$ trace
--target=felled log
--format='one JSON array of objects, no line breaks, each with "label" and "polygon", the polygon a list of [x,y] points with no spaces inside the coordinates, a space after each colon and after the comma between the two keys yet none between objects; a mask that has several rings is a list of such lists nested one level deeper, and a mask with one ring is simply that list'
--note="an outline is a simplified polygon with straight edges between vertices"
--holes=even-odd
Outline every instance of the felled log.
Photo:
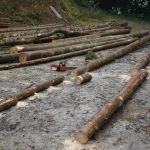
[{"label": "felled log", "polygon": [[81,75],[81,73],[85,73],[91,71],[92,71],[110,62],[127,54],[130,52],[131,52],[137,49],[141,46],[145,44],[150,41],[150,35],[149,35],[147,36],[146,36],[128,45],[123,48],[119,49],[116,51],[109,54],[103,58],[97,59],[80,68],[78,68],[72,71],[71,75],[74,79],[77,76]]},{"label": "felled log", "polygon": [[48,28],[52,29],[50,28],[56,28],[64,26],[63,24],[48,24],[46,25],[37,26],[27,27],[22,27],[12,28],[4,29],[0,29],[0,33],[9,32],[23,31],[35,30],[46,29],[50,29]]},{"label": "felled log", "polygon": [[80,85],[87,82],[91,81],[92,77],[93,76],[87,73],[85,74],[84,74],[75,78],[74,80],[77,85]]},{"label": "felled log", "polygon": [[[24,52],[20,53],[19,57],[19,61],[22,62],[23,62],[36,59],[47,57],[58,55],[71,52],[76,51],[83,50],[86,46],[82,45],[81,47],[72,47],[68,49],[69,48],[66,48],[58,50],[54,50],[54,51],[50,49],[50,50],[39,51],[29,52]],[[133,39],[118,41],[111,42],[107,44],[108,43],[100,44],[98,43],[89,45],[89,47],[93,47],[92,48],[88,48],[88,46],[87,47],[87,51],[94,51],[108,49],[114,47],[116,47],[126,45],[138,39],[133,38]]]},{"label": "felled log", "polygon": [[138,63],[130,69],[129,74],[131,77],[135,76],[140,70],[145,68],[150,62],[150,52],[146,53],[145,54],[142,59],[141,59],[139,63]]},{"label": "felled log", "polygon": [[60,84],[62,81],[63,83],[64,77],[62,76],[55,78],[39,84],[34,84],[29,87],[26,88],[17,94],[13,96],[9,96],[9,97],[5,99],[0,101],[0,111],[6,110],[7,109],[17,104],[18,102],[19,101],[31,96],[38,92],[42,91],[50,87],[50,86],[54,86]]},{"label": "felled log", "polygon": [[81,143],[84,144],[86,144],[93,136],[104,124],[114,113],[118,109],[124,104],[124,103],[134,92],[146,78],[148,74],[145,70],[141,70],[135,77],[131,78],[127,84],[121,91],[121,92],[114,97],[105,104],[102,109],[95,114],[90,120],[89,122],[84,125],[80,130],[75,133],[75,139]]},{"label": "felled log", "polygon": [[[102,50],[102,47],[103,47],[103,50],[108,48],[108,45],[104,45],[104,46],[94,47],[95,48],[86,49],[74,52],[72,52],[60,55],[56,56],[58,55],[51,57],[43,58],[30,61],[23,62],[19,63],[16,63],[8,65],[2,65],[0,66],[0,70],[6,70],[16,68],[27,66],[35,65],[39,64],[46,63],[62,59],[70,58],[71,57],[80,56],[85,54],[90,50],[95,52],[98,51]],[[115,43],[109,45],[109,48],[112,48],[118,46],[122,46],[128,43],[134,42],[132,41],[136,39],[131,39],[133,40],[125,41],[121,42],[117,44]]]},{"label": "felled log", "polygon": [[14,62],[19,61],[19,54],[2,54],[4,55],[0,55],[0,64],[5,63]]}]

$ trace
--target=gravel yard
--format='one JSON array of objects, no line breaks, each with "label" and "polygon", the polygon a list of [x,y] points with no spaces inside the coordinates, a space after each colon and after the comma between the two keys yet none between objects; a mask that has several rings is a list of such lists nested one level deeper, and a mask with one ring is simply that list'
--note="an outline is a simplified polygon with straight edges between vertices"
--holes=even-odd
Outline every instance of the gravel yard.
[{"label": "gravel yard", "polygon": [[[21,68],[0,72],[0,97],[1,99],[9,95],[14,94],[32,83],[39,83],[56,76],[63,74],[65,77],[65,81],[61,84],[55,87],[51,87],[45,91],[38,93],[31,97],[20,102],[14,107],[6,111],[0,112],[0,150],[129,150],[146,150],[150,149],[149,141],[150,143],[150,103],[149,99],[150,95],[150,75],[147,79],[138,89],[125,105],[119,110],[113,116],[87,145],[81,145],[74,140],[74,132],[78,129],[89,119],[111,98],[120,91],[130,78],[128,74],[129,69],[140,60],[145,52],[149,50],[150,46],[145,46],[145,47],[127,55],[125,57],[118,59],[91,73],[93,77],[92,81],[81,86],[76,86],[70,78],[70,70],[64,73],[52,72],[48,70],[50,63],[42,65]],[[68,59],[68,66],[80,66],[84,64],[84,57],[76,57],[74,58]],[[100,51],[98,56],[103,56],[110,51]],[[150,65],[146,68],[150,73]]]}]

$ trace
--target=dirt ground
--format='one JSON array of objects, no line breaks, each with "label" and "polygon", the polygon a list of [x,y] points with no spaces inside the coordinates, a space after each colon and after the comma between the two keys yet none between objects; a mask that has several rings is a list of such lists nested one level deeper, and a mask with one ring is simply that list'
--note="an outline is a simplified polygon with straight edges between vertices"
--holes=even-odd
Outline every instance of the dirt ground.
[{"label": "dirt ground", "polygon": [[[14,94],[32,83],[37,83],[42,82],[55,76],[62,74],[65,76],[65,81],[61,84],[55,87],[51,87],[45,91],[38,93],[31,97],[25,100],[20,102],[14,107],[6,111],[0,113],[0,150],[146,150],[150,149],[150,103],[149,99],[150,95],[150,75],[147,79],[138,89],[125,105],[118,111],[114,115],[110,120],[97,134],[87,145],[81,145],[74,140],[74,132],[78,129],[91,117],[111,98],[120,91],[130,78],[128,74],[129,69],[142,57],[144,53],[150,49],[150,45],[145,47],[127,55],[125,57],[118,59],[91,73],[93,77],[92,81],[81,86],[76,86],[70,78],[70,70],[64,73],[52,72],[48,70],[50,63],[36,66],[20,68],[7,71],[0,71],[0,97],[1,99],[9,95]],[[68,66],[80,66],[84,64],[84,57],[77,57],[75,58],[68,59]],[[97,54],[102,57],[110,51],[102,51]],[[147,68],[150,74],[150,65]]]}]

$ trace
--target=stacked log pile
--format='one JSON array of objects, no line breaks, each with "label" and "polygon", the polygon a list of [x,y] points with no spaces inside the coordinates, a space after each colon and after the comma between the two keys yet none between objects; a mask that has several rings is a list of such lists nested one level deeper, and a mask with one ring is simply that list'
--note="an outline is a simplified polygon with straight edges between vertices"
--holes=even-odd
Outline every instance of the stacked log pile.
[{"label": "stacked log pile", "polygon": [[[15,45],[9,49],[10,54],[0,55],[0,64],[1,62],[0,70],[10,69],[20,67],[34,65],[53,61],[78,56],[87,54],[90,51],[96,52],[98,51],[105,50],[127,45],[131,47],[129,47],[129,51],[122,49],[125,53],[120,54],[120,50],[117,52],[111,53],[106,60],[103,60],[102,64],[108,63],[107,59],[111,61],[122,56],[126,54],[131,51],[130,48],[135,49],[149,41],[149,32],[134,33],[130,33],[131,29],[128,25],[128,23],[120,23],[113,22],[89,27],[76,27],[72,27],[56,28],[46,33],[39,34],[38,36],[26,39],[27,40],[16,40],[4,41],[0,42],[0,45],[4,45],[8,46]],[[76,70],[83,70],[80,72],[84,73],[92,70],[98,66],[101,66],[101,62],[100,60],[96,60],[92,62],[85,67],[77,69]],[[25,28],[24,30],[32,30],[47,28],[47,26],[42,26],[38,28],[34,27],[30,28]],[[62,39],[54,40],[52,37],[57,34],[61,34]],[[15,31],[15,30],[20,31],[19,29],[11,29]],[[12,30],[5,30],[7,33]],[[112,57],[113,60],[109,58]],[[93,68],[93,63],[95,65]],[[52,28],[55,26],[51,26]],[[4,64],[9,63],[11,64]],[[79,71],[72,71],[77,72]],[[76,73],[71,73],[74,74]]]}]

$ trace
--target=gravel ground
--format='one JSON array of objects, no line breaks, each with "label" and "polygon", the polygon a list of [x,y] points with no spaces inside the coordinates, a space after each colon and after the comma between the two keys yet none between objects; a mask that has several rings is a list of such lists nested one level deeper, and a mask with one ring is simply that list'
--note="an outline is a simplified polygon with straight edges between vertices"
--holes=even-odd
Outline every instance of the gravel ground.
[{"label": "gravel ground", "polygon": [[[87,145],[81,145],[74,140],[74,133],[79,128],[90,118],[111,98],[120,91],[120,90],[127,82],[130,78],[128,74],[129,69],[143,56],[144,52],[149,50],[150,46],[145,46],[145,47],[135,52],[129,54],[122,58],[118,59],[91,73],[93,77],[92,81],[81,86],[77,86],[70,80],[70,70],[64,73],[52,72],[48,70],[49,64],[35,66],[15,69],[7,71],[0,71],[0,97],[1,99],[9,95],[14,94],[32,83],[39,83],[58,75],[63,74],[65,77],[65,81],[61,84],[55,87],[51,87],[43,92],[37,93],[33,96],[25,100],[20,102],[14,107],[6,111],[0,113],[0,150],[136,150],[146,150],[150,149],[150,113],[149,115],[150,107],[150,103],[149,99],[150,95],[150,76],[148,76],[146,81],[138,89],[125,105],[119,110],[113,116]],[[80,66],[84,64],[84,57],[77,57],[68,60],[68,66]],[[110,51],[103,51],[98,53],[102,57]],[[150,66],[146,68],[150,73]]]}]

